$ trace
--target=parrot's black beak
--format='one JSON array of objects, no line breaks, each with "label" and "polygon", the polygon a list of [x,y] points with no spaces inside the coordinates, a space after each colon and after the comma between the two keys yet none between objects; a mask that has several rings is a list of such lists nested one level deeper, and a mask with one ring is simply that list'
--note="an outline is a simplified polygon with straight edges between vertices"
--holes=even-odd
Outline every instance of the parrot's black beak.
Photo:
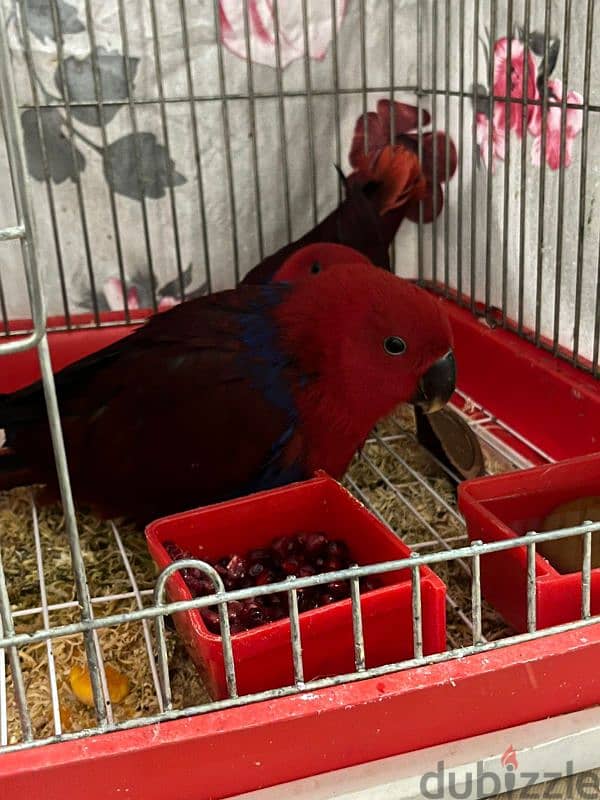
[{"label": "parrot's black beak", "polygon": [[451,349],[447,354],[434,363],[420,379],[417,390],[411,400],[412,404],[420,407],[423,412],[429,414],[440,410],[450,399],[455,389],[456,377],[456,362]]}]

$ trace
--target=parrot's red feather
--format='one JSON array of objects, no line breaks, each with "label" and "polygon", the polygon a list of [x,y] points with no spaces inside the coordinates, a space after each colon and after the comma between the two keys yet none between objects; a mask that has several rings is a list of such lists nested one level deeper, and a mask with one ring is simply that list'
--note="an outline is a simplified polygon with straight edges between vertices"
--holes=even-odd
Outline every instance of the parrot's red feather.
[{"label": "parrot's red feather", "polygon": [[411,200],[419,200],[425,198],[426,180],[422,173],[417,155],[404,147],[388,145],[380,149],[355,156],[356,170],[349,176],[348,183],[358,182],[364,187],[371,185],[370,198],[380,216],[399,208]]}]

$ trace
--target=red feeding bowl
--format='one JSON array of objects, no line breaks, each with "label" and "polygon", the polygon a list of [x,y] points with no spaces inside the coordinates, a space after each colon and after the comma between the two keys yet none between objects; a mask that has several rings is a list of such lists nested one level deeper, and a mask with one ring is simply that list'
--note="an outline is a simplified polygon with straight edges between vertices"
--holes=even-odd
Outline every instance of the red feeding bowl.
[{"label": "red feeding bowl", "polygon": [[[544,518],[560,504],[583,497],[598,495],[600,491],[600,453],[570,459],[557,463],[493,477],[470,480],[459,485],[458,494],[459,507],[465,518],[470,539],[490,542],[522,536],[532,530],[540,530]],[[527,551],[525,546],[483,556],[481,560],[481,583],[483,596],[517,632],[525,632],[527,628]],[[561,575],[541,554],[536,554],[537,628],[545,628],[581,619],[581,571]],[[591,570],[591,614],[600,614],[600,568]]]},{"label": "red feeding bowl", "polygon": [[[361,565],[409,557],[411,550],[337,482],[320,472],[312,480],[160,519],[147,526],[146,535],[150,553],[161,570],[173,561],[163,546],[169,540],[199,559],[217,559],[231,552],[243,553],[251,549],[267,546],[273,538],[305,531],[323,531],[329,538],[342,539],[347,543],[356,561]],[[367,668],[413,658],[413,641],[410,569],[380,575],[383,586],[363,594],[361,603]],[[289,618],[232,635],[238,692],[246,694],[294,684]],[[350,598],[323,607],[300,613],[300,624],[305,680],[351,672],[355,670]],[[174,615],[176,626],[213,697],[220,700],[227,695],[220,635],[209,632],[198,610],[194,609]],[[445,584],[430,570],[421,566],[422,626],[424,654],[445,650]],[[166,584],[171,601],[189,600],[191,595],[181,575],[176,572]]]}]

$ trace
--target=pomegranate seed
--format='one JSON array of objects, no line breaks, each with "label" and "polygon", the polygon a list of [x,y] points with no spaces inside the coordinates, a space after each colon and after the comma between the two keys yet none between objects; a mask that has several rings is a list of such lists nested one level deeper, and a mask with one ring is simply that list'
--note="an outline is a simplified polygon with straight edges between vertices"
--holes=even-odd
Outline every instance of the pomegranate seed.
[{"label": "pomegranate seed", "polygon": [[299,561],[295,558],[289,558],[282,562],[281,566],[286,575],[294,575],[298,572],[299,566]]},{"label": "pomegranate seed", "polygon": [[258,586],[266,585],[274,582],[274,577],[272,572],[265,569],[259,574],[255,580],[255,585]]},{"label": "pomegranate seed", "polygon": [[251,564],[251,565],[248,571],[249,576],[253,578],[258,578],[265,569],[264,563],[259,562],[255,562]]},{"label": "pomegranate seed", "polygon": [[244,610],[244,616],[246,623],[253,627],[262,624],[265,620],[265,610],[261,603],[260,605],[257,600],[247,600]]},{"label": "pomegranate seed", "polygon": [[328,543],[328,552],[330,557],[335,558],[339,560],[346,560],[349,556],[349,550],[347,546],[343,541],[339,540],[335,540]]},{"label": "pomegranate seed", "polygon": [[340,570],[344,567],[342,563],[338,558],[330,557],[325,561],[324,566],[324,572],[331,572]]},{"label": "pomegranate seed", "polygon": [[331,595],[337,598],[348,596],[349,592],[349,588],[346,581],[335,581],[328,584],[327,587],[328,590]]},{"label": "pomegranate seed", "polygon": [[278,537],[272,541],[271,548],[282,560],[292,553],[294,549],[294,541],[289,537]]},{"label": "pomegranate seed", "polygon": [[321,533],[311,533],[306,538],[306,543],[305,548],[308,555],[314,557],[323,554],[327,545],[327,538]]},{"label": "pomegranate seed", "polygon": [[240,580],[245,577],[247,570],[247,565],[246,560],[238,555],[233,555],[227,565],[227,570],[230,577],[235,580]]},{"label": "pomegranate seed", "polygon": [[300,578],[313,576],[316,574],[316,570],[312,566],[308,565],[304,565],[299,568],[297,574]]},{"label": "pomegranate seed", "polygon": [[219,616],[217,612],[207,608],[202,610],[202,616],[205,623],[209,631],[213,633],[220,633],[220,625]]},{"label": "pomegranate seed", "polygon": [[252,565],[258,563],[264,564],[271,560],[271,553],[268,549],[262,548],[258,548],[252,550],[248,552],[247,557],[248,560]]},{"label": "pomegranate seed", "polygon": [[337,599],[333,595],[329,593],[324,593],[319,596],[319,605],[326,605],[334,603]]}]

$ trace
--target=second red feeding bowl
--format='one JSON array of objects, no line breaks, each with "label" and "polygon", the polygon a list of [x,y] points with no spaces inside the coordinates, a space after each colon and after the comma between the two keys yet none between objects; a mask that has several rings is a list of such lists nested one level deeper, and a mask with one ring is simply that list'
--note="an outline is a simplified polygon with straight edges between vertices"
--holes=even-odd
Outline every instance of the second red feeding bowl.
[{"label": "second red feeding bowl", "polygon": [[[470,480],[459,485],[458,494],[459,507],[465,518],[470,539],[490,542],[522,536],[531,531],[540,531],[544,520],[557,506],[576,499],[600,494],[600,453],[565,460],[557,463],[485,478]],[[525,546],[481,556],[481,583],[483,596],[517,632],[527,632],[527,552]],[[537,628],[546,628],[580,619],[582,604],[582,571],[562,574],[540,554],[536,553]],[[600,614],[600,568],[591,570],[591,615]]]},{"label": "second red feeding bowl", "polygon": [[[216,559],[233,552],[240,553],[269,545],[273,538],[321,530],[330,538],[345,540],[358,564],[364,565],[409,557],[411,550],[336,481],[321,473],[311,480],[161,519],[149,525],[146,534],[151,555],[161,570],[173,561],[163,545],[170,541],[199,559]],[[413,658],[413,640],[411,571],[406,569],[381,575],[383,586],[361,595],[366,662],[368,668]],[[291,685],[294,681],[289,617],[232,635],[238,692],[245,694]],[[350,598],[329,605],[300,613],[300,626],[305,680],[352,672],[355,668]],[[227,694],[220,636],[209,632],[198,609],[174,615],[175,624],[214,699],[225,698]],[[425,654],[444,651],[446,642],[445,615],[445,585],[430,569],[420,567],[423,649]],[[181,575],[177,573],[166,582],[169,598],[174,601],[191,599],[191,595]]]}]

